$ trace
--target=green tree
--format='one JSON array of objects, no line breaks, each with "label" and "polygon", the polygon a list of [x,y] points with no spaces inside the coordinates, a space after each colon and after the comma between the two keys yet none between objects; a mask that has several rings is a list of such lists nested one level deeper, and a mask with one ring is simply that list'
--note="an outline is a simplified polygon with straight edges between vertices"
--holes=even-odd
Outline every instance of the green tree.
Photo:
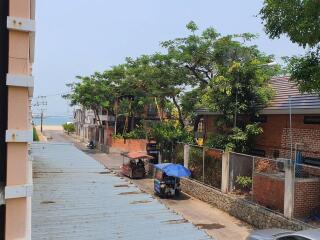
[{"label": "green tree", "polygon": [[[188,79],[187,84],[193,89],[184,93],[181,99],[182,112],[189,112],[193,123],[197,124],[196,113],[196,109],[203,107],[220,114],[217,124],[220,126],[218,134],[222,136],[218,142],[223,148],[227,147],[241,151],[246,151],[249,147],[252,136],[262,132],[260,128],[250,122],[250,118],[259,114],[259,111],[268,104],[273,95],[273,91],[268,84],[269,79],[278,73],[279,67],[269,68],[268,64],[273,60],[273,56],[264,54],[255,46],[249,46],[250,41],[257,37],[249,33],[222,36],[212,28],[208,28],[198,34],[198,28],[194,22],[190,22],[187,27],[192,33],[186,37],[163,42],[162,46],[168,50],[168,55],[176,65],[176,68],[184,69],[184,77]],[[249,120],[243,123],[237,121],[239,115],[247,115]],[[256,126],[255,131],[252,131],[252,126]],[[226,141],[221,141],[223,137]]]},{"label": "green tree", "polygon": [[288,36],[292,42],[296,43],[308,50],[304,56],[296,56],[288,60],[288,69],[291,75],[291,79],[299,85],[301,91],[306,92],[316,93],[320,94],[320,24],[320,1],[316,0],[292,0],[288,1],[276,0],[265,0],[264,5],[260,12],[260,15],[264,24],[266,33],[272,38],[278,38],[283,35]]},{"label": "green tree", "polygon": [[71,93],[63,97],[70,100],[72,106],[76,105],[80,105],[86,109],[90,109],[93,110],[96,119],[98,124],[102,126],[102,122],[100,119],[99,115],[102,110],[112,111],[115,98],[115,90],[116,86],[113,82],[106,78],[101,74],[96,72],[92,75],[88,77],[77,76],[77,79],[81,81],[74,83],[66,85],[71,88]]},{"label": "green tree", "polygon": [[267,55],[259,51],[256,46],[248,46],[248,42],[257,37],[250,33],[222,36],[216,32],[214,28],[210,27],[198,34],[198,27],[194,22],[190,22],[186,27],[192,32],[186,37],[163,42],[162,46],[168,50],[168,55],[175,64],[175,68],[179,68],[184,74],[185,82],[192,90],[184,93],[181,97],[182,113],[190,112],[191,118],[191,122],[196,122],[196,109],[200,107],[205,107],[209,108],[213,111],[222,113],[224,123],[231,121],[236,122],[237,114],[245,114],[254,115],[269,101],[272,96],[272,92],[267,82],[270,78],[276,74],[279,67],[271,69],[266,66],[273,59],[273,55]]}]

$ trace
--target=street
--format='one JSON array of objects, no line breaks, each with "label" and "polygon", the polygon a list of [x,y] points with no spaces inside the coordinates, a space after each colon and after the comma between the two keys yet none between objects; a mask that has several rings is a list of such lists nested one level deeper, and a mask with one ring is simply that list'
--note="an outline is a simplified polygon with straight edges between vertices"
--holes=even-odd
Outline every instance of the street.
[{"label": "street", "polygon": [[32,205],[32,239],[36,240],[45,239],[76,239],[87,240],[122,239],[127,240],[148,239],[153,235],[156,239],[187,240],[206,240],[211,238],[205,232],[199,229],[179,215],[168,209],[149,194],[143,192],[133,184],[106,169],[99,163],[69,143],[40,143],[31,144],[31,149],[34,160],[33,174],[34,186]]},{"label": "street", "polygon": [[[191,222],[196,226],[204,230],[207,234],[215,239],[222,240],[226,239],[235,240],[241,240],[246,238],[252,229],[249,225],[237,219],[218,209],[214,208],[208,204],[184,194],[178,199],[164,199],[156,198],[161,202],[167,206],[168,208],[181,215],[187,220]],[[76,147],[84,152],[88,155],[104,165],[105,167],[118,174],[122,163],[122,157],[118,151],[112,149],[109,155],[102,153],[96,150],[90,150],[86,148],[85,144],[78,141],[71,137],[66,135],[62,131],[48,130],[43,132],[45,136],[50,136],[48,141],[57,142],[73,142]],[[153,179],[149,178],[144,179],[134,180],[128,180],[135,185],[141,190],[145,192],[153,195]]]}]

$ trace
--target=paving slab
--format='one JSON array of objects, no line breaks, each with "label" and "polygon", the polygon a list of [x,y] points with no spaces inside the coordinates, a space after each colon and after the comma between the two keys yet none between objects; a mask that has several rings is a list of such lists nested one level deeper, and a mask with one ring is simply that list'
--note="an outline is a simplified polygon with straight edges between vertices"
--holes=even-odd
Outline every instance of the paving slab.
[{"label": "paving slab", "polygon": [[169,209],[152,196],[142,191],[127,180],[117,176],[92,158],[69,143],[38,143],[32,145],[31,150],[34,157],[34,176],[34,192],[32,202],[32,240],[49,239],[87,240],[118,239],[130,240],[141,239],[151,239],[200,240],[211,239],[207,234],[179,215]]}]

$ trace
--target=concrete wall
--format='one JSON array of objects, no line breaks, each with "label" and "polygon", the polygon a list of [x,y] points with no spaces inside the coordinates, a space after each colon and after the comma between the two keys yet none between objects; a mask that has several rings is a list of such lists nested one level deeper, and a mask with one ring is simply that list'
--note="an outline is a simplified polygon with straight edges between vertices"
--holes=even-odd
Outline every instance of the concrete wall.
[{"label": "concrete wall", "polygon": [[310,228],[310,226],[306,224],[299,221],[294,220],[290,220],[279,214],[270,211],[262,207],[239,198],[225,194],[224,194],[219,191],[196,182],[189,179],[182,179],[181,182],[182,191],[192,196],[210,204],[228,213],[233,216],[246,222],[252,225],[257,228],[282,228],[296,230],[300,230]]}]

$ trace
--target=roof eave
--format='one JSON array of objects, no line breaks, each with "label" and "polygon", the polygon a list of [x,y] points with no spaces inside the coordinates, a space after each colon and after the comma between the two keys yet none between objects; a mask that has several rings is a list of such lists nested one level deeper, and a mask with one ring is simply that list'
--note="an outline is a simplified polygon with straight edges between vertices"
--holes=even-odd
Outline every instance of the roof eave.
[{"label": "roof eave", "polygon": [[[290,114],[290,110],[288,109],[265,109],[261,111],[260,114],[267,115],[277,115],[286,114]],[[320,108],[315,108],[313,109],[292,109],[291,112],[293,114],[305,114],[303,115],[310,114],[320,114]],[[198,111],[195,113],[199,116],[205,115],[208,116],[216,116],[221,115],[221,113],[202,110],[203,111]]]}]

